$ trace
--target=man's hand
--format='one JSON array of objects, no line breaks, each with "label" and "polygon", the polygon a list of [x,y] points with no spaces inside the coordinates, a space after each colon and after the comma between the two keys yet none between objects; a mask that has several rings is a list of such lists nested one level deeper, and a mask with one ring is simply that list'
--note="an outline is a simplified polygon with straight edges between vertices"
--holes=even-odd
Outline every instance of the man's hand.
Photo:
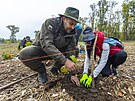
[{"label": "man's hand", "polygon": [[86,82],[85,83],[85,87],[87,88],[91,87],[92,80],[92,76],[89,76]]},{"label": "man's hand", "polygon": [[83,74],[82,78],[80,79],[80,83],[84,85],[85,85],[85,83],[88,78],[88,74]]},{"label": "man's hand", "polygon": [[65,63],[65,67],[66,67],[70,70],[68,71],[72,71],[76,70],[76,66],[74,62],[73,62],[68,59],[67,59]]},{"label": "man's hand", "polygon": [[76,77],[78,76],[71,76],[71,81],[78,86],[80,86],[80,83],[78,78]]}]

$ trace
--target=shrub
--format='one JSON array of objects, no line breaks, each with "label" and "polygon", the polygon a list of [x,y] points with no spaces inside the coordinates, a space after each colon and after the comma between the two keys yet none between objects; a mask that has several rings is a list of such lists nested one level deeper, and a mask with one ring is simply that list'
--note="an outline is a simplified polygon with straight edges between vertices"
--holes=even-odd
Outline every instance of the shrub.
[{"label": "shrub", "polygon": [[2,54],[2,58],[5,60],[10,59],[12,59],[14,56],[15,55],[8,52],[3,52]]}]

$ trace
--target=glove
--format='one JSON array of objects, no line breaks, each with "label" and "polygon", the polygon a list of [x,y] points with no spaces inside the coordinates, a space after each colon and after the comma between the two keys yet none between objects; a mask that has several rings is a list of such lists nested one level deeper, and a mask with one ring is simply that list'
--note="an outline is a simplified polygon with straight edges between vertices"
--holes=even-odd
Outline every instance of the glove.
[{"label": "glove", "polygon": [[91,87],[92,80],[92,76],[89,76],[87,80],[86,81],[84,86],[87,88]]},{"label": "glove", "polygon": [[73,55],[69,57],[71,58],[70,59],[75,63],[77,63],[77,58]]},{"label": "glove", "polygon": [[88,74],[83,74],[82,78],[80,79],[80,83],[83,85],[85,85],[86,81],[88,78]]}]

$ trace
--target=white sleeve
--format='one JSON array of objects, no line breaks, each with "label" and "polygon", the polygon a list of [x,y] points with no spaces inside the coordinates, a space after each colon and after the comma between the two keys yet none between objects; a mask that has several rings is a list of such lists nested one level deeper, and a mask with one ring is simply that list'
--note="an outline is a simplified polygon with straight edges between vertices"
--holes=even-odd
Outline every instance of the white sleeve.
[{"label": "white sleeve", "polygon": [[85,52],[85,57],[84,68],[83,73],[88,73],[88,69],[90,65],[90,60],[87,53],[87,48]]},{"label": "white sleeve", "polygon": [[110,47],[108,43],[103,43],[102,48],[103,49],[102,52],[99,64],[97,66],[94,70],[94,72],[93,75],[94,73],[94,78],[96,78],[102,70],[106,64],[107,62],[110,50]]}]

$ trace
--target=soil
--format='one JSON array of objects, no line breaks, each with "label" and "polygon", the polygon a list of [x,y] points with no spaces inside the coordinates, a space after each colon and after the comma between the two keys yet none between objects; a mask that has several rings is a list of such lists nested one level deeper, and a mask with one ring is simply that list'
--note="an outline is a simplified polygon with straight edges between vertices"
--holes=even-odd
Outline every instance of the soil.
[{"label": "soil", "polygon": [[[35,74],[35,75],[16,83],[3,89],[1,89],[4,86],[12,82],[14,82],[32,74],[34,74],[35,72],[31,70],[20,62],[20,61],[16,59],[4,60],[3,61],[2,56],[0,56],[0,101],[135,101],[135,49],[135,42],[124,42],[125,50],[128,54],[128,57],[127,61],[123,64],[119,66],[118,71],[118,75],[116,76],[103,77],[99,75],[99,76],[95,81],[95,88],[92,87],[88,89],[82,86],[78,87],[69,80],[65,75],[61,74],[58,76],[54,76],[50,73],[50,69],[52,65],[46,67],[49,81],[46,85],[42,85],[37,82],[37,75]],[[77,74],[78,72],[78,78],[80,78],[82,73],[83,67],[84,58],[84,54],[80,54],[77,63],[78,69]],[[15,49],[11,49],[13,50],[5,50],[17,55],[18,53],[19,52]],[[47,84],[49,84],[52,83],[52,87],[50,87],[46,89]],[[6,46],[10,46],[10,44],[4,44],[5,47]],[[0,53],[4,52],[0,49]],[[11,46],[15,45],[17,44],[11,44]],[[51,81],[56,81],[55,83]],[[1,47],[3,44],[0,44]]]}]

